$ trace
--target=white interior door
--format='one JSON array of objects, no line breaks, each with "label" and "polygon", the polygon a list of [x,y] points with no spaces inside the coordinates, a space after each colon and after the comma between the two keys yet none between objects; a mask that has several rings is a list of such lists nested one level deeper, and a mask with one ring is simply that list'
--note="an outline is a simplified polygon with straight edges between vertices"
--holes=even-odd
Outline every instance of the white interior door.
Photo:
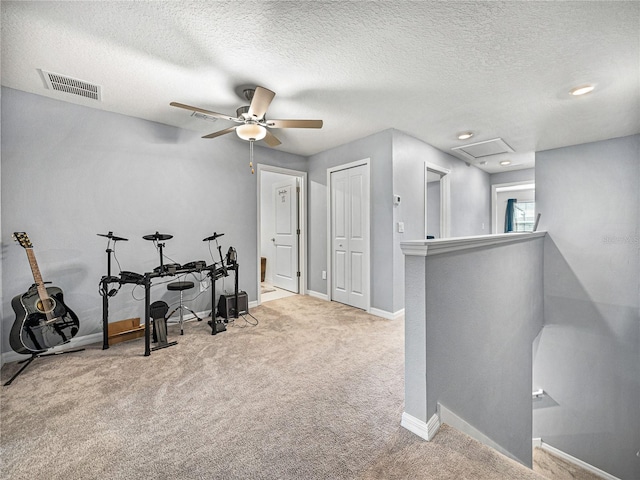
[{"label": "white interior door", "polygon": [[273,282],[274,286],[299,294],[298,254],[299,248],[298,203],[298,177],[291,177],[285,181],[274,184],[273,189],[274,214],[273,219],[274,223],[273,228],[274,235],[273,240],[275,255]]},{"label": "white interior door", "polygon": [[337,171],[331,173],[331,181],[332,269],[332,299],[358,308],[367,309],[369,305],[369,173],[367,165],[359,166]]}]

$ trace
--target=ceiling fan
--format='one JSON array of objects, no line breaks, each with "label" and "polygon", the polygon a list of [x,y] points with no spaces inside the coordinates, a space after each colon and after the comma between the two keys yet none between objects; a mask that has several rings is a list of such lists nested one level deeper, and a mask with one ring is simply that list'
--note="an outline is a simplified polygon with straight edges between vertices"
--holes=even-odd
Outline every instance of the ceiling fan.
[{"label": "ceiling fan", "polygon": [[250,105],[238,108],[235,117],[172,101],[170,105],[213,117],[227,120],[240,124],[204,136],[201,138],[214,138],[235,131],[240,138],[249,141],[252,145],[254,141],[263,140],[271,147],[282,144],[268,129],[293,128],[322,128],[323,120],[272,120],[265,117],[266,112],[275,95],[273,91],[257,85],[254,89],[248,88],[243,90],[243,94]]}]

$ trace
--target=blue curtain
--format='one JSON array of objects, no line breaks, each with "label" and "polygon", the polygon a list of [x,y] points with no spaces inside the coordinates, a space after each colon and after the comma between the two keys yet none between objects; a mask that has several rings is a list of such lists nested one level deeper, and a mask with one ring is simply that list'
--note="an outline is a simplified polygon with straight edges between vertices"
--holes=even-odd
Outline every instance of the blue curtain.
[{"label": "blue curtain", "polygon": [[514,205],[517,201],[517,199],[507,199],[507,205],[505,215],[505,219],[504,232],[506,233],[514,231],[515,225],[515,210]]}]

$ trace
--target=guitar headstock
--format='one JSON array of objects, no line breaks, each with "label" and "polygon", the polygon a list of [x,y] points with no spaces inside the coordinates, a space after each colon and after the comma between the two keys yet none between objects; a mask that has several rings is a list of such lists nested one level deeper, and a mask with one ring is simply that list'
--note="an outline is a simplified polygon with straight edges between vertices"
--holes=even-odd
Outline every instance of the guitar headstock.
[{"label": "guitar headstock", "polygon": [[28,234],[25,232],[14,232],[12,236],[12,237],[15,241],[19,243],[19,245],[26,249],[29,248],[33,248],[33,246],[30,239],[29,238]]}]

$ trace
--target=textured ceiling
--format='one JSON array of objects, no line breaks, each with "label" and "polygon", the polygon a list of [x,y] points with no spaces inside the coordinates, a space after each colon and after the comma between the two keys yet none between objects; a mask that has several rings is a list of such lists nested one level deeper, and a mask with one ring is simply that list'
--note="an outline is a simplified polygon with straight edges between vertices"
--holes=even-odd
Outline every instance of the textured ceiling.
[{"label": "textured ceiling", "polygon": [[[322,130],[273,130],[283,144],[276,149],[307,156],[388,128],[396,128],[450,153],[453,146],[501,137],[515,150],[512,168],[531,167],[535,151],[640,133],[640,2],[528,2],[430,1],[417,2],[309,1],[146,2],[2,1],[2,85],[49,97],[194,130],[204,135],[233,125],[223,119],[213,122],[192,118],[187,111],[168,106],[172,100],[231,115],[244,103],[236,92],[241,85],[260,85],[277,92],[267,117],[324,119]],[[101,102],[45,89],[38,68],[98,84],[104,89]],[[567,94],[570,88],[587,82],[598,85],[594,92],[578,99]],[[476,133],[471,140],[459,141],[455,134],[469,129]],[[499,171],[498,158],[489,158],[486,171]]]}]

